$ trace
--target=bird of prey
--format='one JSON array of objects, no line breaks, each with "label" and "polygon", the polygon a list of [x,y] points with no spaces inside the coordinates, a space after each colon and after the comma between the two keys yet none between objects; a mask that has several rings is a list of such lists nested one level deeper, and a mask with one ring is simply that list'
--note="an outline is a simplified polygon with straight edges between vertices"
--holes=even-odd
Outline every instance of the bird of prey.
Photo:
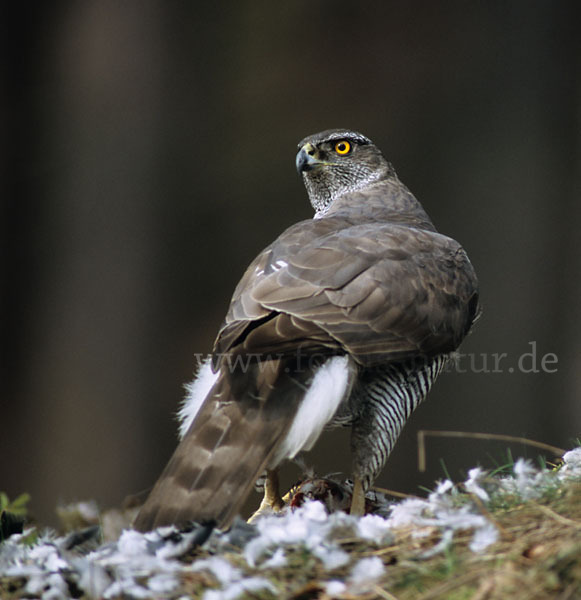
[{"label": "bird of prey", "polygon": [[211,522],[222,528],[229,526],[257,480],[266,471],[265,502],[275,507],[282,505],[277,486],[277,467],[285,460],[312,448],[325,426],[351,426],[353,497],[350,513],[363,514],[365,494],[381,470],[408,417],[426,395],[451,354],[468,333],[479,312],[477,277],[461,244],[437,232],[428,215],[369,138],[352,130],[332,129],[308,137],[300,142],[296,162],[315,212],[314,218],[292,225],[254,259],[237,285],[227,314],[215,340],[212,358],[202,366],[183,411],[182,440],[135,520],[135,529],[146,531],[161,525]]}]

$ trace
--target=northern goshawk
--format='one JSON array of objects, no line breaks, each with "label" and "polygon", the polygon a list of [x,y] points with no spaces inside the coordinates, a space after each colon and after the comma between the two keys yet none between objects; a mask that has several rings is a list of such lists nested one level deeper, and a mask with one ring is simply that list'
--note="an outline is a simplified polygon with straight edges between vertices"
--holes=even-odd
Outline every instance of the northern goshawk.
[{"label": "northern goshawk", "polygon": [[297,223],[286,230],[251,263],[234,292],[226,318],[217,335],[211,360],[202,366],[183,411],[182,440],[137,517],[134,526],[142,532],[161,525],[212,522],[223,528],[230,524],[261,474],[267,471],[266,498],[274,505],[280,502],[276,482],[276,469],[282,461],[312,448],[325,426],[351,425],[353,493],[351,513],[364,513],[364,495],[383,467],[408,417],[425,397],[449,357],[469,331],[479,311],[477,278],[467,255],[457,241],[438,233],[422,206],[397,177],[392,166],[368,138],[351,130],[333,129],[310,136],[300,142],[296,162],[315,212],[314,219]]}]

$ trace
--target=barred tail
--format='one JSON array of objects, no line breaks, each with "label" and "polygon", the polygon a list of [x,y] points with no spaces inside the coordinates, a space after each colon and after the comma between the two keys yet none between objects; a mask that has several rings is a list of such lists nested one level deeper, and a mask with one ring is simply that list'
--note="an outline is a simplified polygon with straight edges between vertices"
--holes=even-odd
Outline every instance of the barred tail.
[{"label": "barred tail", "polygon": [[[301,450],[310,449],[349,392],[357,370],[348,356],[334,356],[317,363],[308,360],[299,364],[295,358],[264,361],[237,367],[232,370],[222,367],[218,377],[199,407],[197,401],[182,410],[184,419],[193,419],[190,426],[138,515],[134,524],[135,529],[146,531],[162,525],[181,525],[190,521],[213,522],[220,527],[227,527],[239,512],[254,484],[265,468],[274,469],[284,459],[293,457]],[[207,374],[204,369],[200,372],[205,380]]]},{"label": "barred tail", "polygon": [[147,531],[159,526],[172,524],[181,525],[191,521],[214,522],[220,527],[227,527],[238,513],[249,494],[254,483],[269,462],[279,443],[291,425],[300,400],[296,378],[285,372],[285,362],[272,360],[268,368],[252,366],[245,372],[221,372],[189,428],[136,518],[134,526],[137,530]]}]

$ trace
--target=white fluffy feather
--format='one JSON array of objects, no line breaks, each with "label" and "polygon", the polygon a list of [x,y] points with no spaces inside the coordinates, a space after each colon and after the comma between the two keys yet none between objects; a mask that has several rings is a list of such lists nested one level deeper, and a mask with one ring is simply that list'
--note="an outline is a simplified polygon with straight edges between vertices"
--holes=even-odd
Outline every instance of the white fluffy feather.
[{"label": "white fluffy feather", "polygon": [[326,361],[315,373],[313,380],[300,405],[297,414],[285,439],[278,449],[271,463],[272,468],[286,458],[294,458],[298,452],[310,450],[318,439],[323,429],[333,417],[341,403],[349,391],[350,383],[350,377],[349,360],[347,356],[336,356]]},{"label": "white fluffy feather", "polygon": [[211,359],[207,358],[201,365],[195,379],[190,383],[185,386],[187,393],[178,412],[177,416],[179,421],[179,438],[182,439],[190,427],[195,417],[208,393],[218,378],[218,373],[213,373],[211,367]]},{"label": "white fluffy feather", "polygon": [[[298,452],[311,450],[326,424],[332,419],[342,401],[349,391],[350,373],[347,356],[337,356],[326,361],[315,373],[313,380],[300,405],[297,414],[285,439],[280,446],[272,462],[273,467],[286,458],[294,458]],[[190,427],[204,400],[217,379],[218,374],[212,372],[210,359],[206,359],[201,365],[195,380],[186,385],[187,394],[178,412],[179,428],[179,436],[181,440]]]}]

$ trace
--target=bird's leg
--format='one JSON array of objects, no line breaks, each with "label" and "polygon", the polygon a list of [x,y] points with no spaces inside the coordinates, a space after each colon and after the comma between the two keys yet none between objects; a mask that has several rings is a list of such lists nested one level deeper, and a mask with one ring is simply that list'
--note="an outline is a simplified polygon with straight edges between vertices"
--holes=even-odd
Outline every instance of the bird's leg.
[{"label": "bird's leg", "polygon": [[351,515],[361,516],[365,514],[365,495],[362,484],[361,479],[355,476],[353,485],[352,500],[350,510]]},{"label": "bird's leg", "polygon": [[266,470],[266,477],[264,487],[264,495],[259,507],[248,520],[249,523],[253,522],[256,518],[264,513],[272,510],[276,512],[280,511],[286,505],[280,494],[279,487],[278,471],[276,469]]},{"label": "bird's leg", "polygon": [[263,504],[265,503],[277,512],[283,508],[285,504],[280,494],[278,472],[277,468],[272,470],[267,470],[267,475],[265,485]]}]

